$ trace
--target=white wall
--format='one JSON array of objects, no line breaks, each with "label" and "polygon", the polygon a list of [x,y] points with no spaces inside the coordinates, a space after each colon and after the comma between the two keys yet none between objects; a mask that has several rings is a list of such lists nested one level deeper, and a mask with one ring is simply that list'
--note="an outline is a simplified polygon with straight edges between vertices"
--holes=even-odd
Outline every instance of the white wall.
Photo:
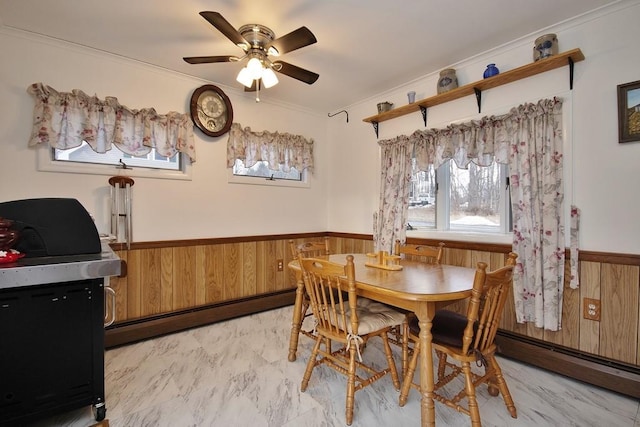
[{"label": "white wall", "polygon": [[[316,174],[311,177],[311,187],[306,189],[232,184],[227,183],[226,154],[227,135],[212,139],[195,130],[197,162],[193,165],[192,181],[177,181],[161,179],[136,178],[133,190],[133,237],[135,241],[148,241],[324,231],[327,225],[325,203],[326,197],[327,144],[325,118],[284,105],[269,103],[268,91],[263,94],[261,103],[256,103],[253,96],[235,88],[220,86],[230,98],[234,109],[234,121],[255,131],[287,132],[314,139]],[[154,107],[161,114],[171,111],[186,112],[191,94],[196,87],[210,83],[144,64],[73,45],[7,29],[0,29],[0,149],[0,201],[45,197],[76,197],[95,218],[99,231],[109,232],[109,193],[108,176],[45,172],[36,171],[36,151],[26,147],[30,135],[34,101],[25,89],[32,83],[41,82],[63,92],[79,89],[103,99],[107,96],[116,96],[121,104],[134,108]]]},{"label": "white wall", "polygon": [[[483,92],[482,113],[478,115],[475,97],[471,96],[428,109],[428,128],[441,128],[452,122],[505,113],[511,108],[526,102],[557,96],[564,100],[565,144],[566,205],[575,204],[581,211],[580,249],[619,253],[640,254],[640,209],[638,164],[640,160],[640,142],[618,144],[617,85],[640,79],[640,2],[625,1],[540,31],[453,65],[461,85],[480,80],[487,63],[495,63],[502,72],[532,62],[533,41],[540,35],[553,32],[558,35],[560,53],[580,47],[586,59],[575,64],[574,90],[569,92],[569,66]],[[330,208],[328,230],[358,233],[372,233],[372,213],[377,210],[380,167],[379,151],[372,125],[361,120],[376,113],[376,103],[388,100],[399,106],[407,103],[407,91],[415,89],[417,100],[435,95],[438,74],[434,73],[386,92],[382,92],[348,108],[350,124],[337,116],[329,121],[331,175],[329,181]],[[409,134],[418,129],[424,129],[421,114],[417,113],[380,123],[380,140]]]}]

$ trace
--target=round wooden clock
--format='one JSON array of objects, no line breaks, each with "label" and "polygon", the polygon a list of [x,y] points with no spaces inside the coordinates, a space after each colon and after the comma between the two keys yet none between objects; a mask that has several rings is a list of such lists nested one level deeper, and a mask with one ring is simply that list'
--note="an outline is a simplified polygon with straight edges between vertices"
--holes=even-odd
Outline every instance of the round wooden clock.
[{"label": "round wooden clock", "polygon": [[216,137],[220,136],[229,131],[233,120],[233,112],[230,100],[226,94],[219,88],[213,85],[203,85],[195,90],[191,96],[190,109],[190,115],[195,125],[205,134],[209,136]]}]

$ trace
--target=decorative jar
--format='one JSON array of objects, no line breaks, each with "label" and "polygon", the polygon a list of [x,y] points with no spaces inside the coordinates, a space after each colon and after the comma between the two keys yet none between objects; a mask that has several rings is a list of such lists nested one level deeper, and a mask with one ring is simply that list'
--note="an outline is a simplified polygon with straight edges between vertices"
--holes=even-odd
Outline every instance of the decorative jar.
[{"label": "decorative jar", "polygon": [[488,64],[486,69],[483,74],[483,76],[485,79],[496,75],[499,74],[499,69],[494,65],[496,64],[490,63],[492,64]]},{"label": "decorative jar", "polygon": [[558,42],[556,34],[547,34],[537,38],[534,43],[533,52],[533,56],[534,62],[545,58],[549,57],[558,53]]},{"label": "decorative jar", "polygon": [[440,94],[449,91],[458,87],[458,82],[457,77],[455,73],[455,69],[450,68],[441,71],[440,74],[437,85],[437,93]]},{"label": "decorative jar", "polygon": [[378,113],[380,114],[381,113],[386,112],[391,110],[393,106],[393,103],[391,103],[387,101],[388,102],[382,102],[377,104]]}]

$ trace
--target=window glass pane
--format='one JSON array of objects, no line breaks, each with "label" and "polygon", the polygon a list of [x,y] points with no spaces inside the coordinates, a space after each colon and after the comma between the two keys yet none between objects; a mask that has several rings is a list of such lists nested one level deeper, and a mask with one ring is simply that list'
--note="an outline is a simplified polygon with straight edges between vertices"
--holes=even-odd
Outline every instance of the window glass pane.
[{"label": "window glass pane", "polygon": [[250,168],[246,168],[241,159],[236,159],[233,169],[233,174],[237,176],[257,177],[264,178],[269,178],[285,180],[302,181],[302,174],[295,168],[291,167],[289,171],[287,172],[282,171],[282,165],[278,165],[278,169],[276,170],[269,168],[269,163],[265,161],[260,161]]},{"label": "window glass pane", "polygon": [[121,159],[127,166],[131,166],[155,169],[180,170],[180,155],[178,154],[170,158],[159,155],[153,148],[146,156],[134,156],[124,153],[114,146],[110,150],[105,153],[96,153],[85,141],[78,147],[66,150],[54,149],[54,161],[112,165],[119,165]]},{"label": "window glass pane", "polygon": [[449,207],[450,217],[450,226],[452,230],[460,229],[480,231],[491,231],[498,232],[501,228],[501,197],[503,193],[500,176],[501,172],[501,166],[494,162],[491,166],[483,167],[470,163],[467,170],[458,168],[454,161],[449,161],[450,175]]},{"label": "window glass pane", "polygon": [[414,158],[412,168],[413,168],[409,199],[408,222],[411,227],[415,227],[424,228],[424,227],[435,228],[436,224],[436,173],[432,164],[427,171],[421,171],[417,170]]}]

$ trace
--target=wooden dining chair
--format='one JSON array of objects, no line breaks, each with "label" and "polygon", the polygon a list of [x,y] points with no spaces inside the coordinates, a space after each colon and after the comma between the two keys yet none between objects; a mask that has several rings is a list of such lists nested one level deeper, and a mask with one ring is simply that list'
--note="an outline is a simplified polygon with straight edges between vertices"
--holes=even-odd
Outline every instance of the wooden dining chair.
[{"label": "wooden dining chair", "polygon": [[[394,254],[402,257],[405,259],[409,259],[430,264],[440,264],[443,256],[445,243],[440,242],[437,247],[419,244],[402,244],[400,240],[395,240]],[[401,359],[402,375],[404,376],[406,372],[408,364],[408,360],[413,351],[408,335],[408,326],[412,319],[415,320],[415,314],[411,312],[407,312],[407,320],[400,328],[396,328],[393,332],[393,343],[401,347]]]},{"label": "wooden dining chair", "polygon": [[302,253],[304,257],[313,257],[330,255],[330,237],[324,237],[322,241],[309,241],[295,244],[297,243],[293,240],[289,240],[289,245],[292,257],[295,259],[298,255],[298,253]]},{"label": "wooden dining chair", "polygon": [[[517,254],[510,252],[505,266],[491,272],[486,272],[487,264],[483,262],[478,263],[470,299],[466,315],[443,309],[436,312],[432,325],[432,345],[438,357],[438,364],[436,382],[434,386],[434,399],[470,416],[472,426],[481,426],[479,409],[476,397],[476,387],[487,383],[489,394],[495,396],[501,394],[511,416],[517,419],[517,411],[501,369],[495,357],[496,347],[494,340],[512,282],[513,269],[516,263]],[[412,382],[420,349],[418,320],[411,320],[409,337],[414,343],[414,351],[405,374],[399,401],[401,407],[406,403],[409,391],[412,386],[420,390],[419,385]],[[452,397],[446,397],[444,393],[437,392],[459,375],[464,375],[464,389]],[[484,374],[477,374],[471,370],[471,363],[483,368]],[[466,397],[467,406],[460,405],[460,401]],[[448,357],[449,357],[458,363],[449,362]]]},{"label": "wooden dining chair", "polygon": [[[346,424],[351,426],[353,419],[355,392],[369,385],[390,373],[395,388],[400,390],[400,383],[387,335],[391,328],[402,323],[406,315],[380,303],[358,297],[353,255],[346,255],[346,265],[331,262],[325,259],[304,258],[299,254],[299,260],[312,311],[316,319],[316,341],[306,367],[301,386],[303,392],[307,389],[314,367],[324,364],[347,376],[346,409]],[[387,367],[383,369],[376,369],[362,360],[362,347],[373,337],[378,337],[382,340],[383,348],[387,362]],[[334,351],[330,343],[339,344],[339,348]]]},{"label": "wooden dining chair", "polygon": [[[327,256],[330,255],[330,241],[329,237],[324,237],[322,241],[312,241],[297,243],[293,240],[288,241],[291,253],[293,259],[297,259],[299,254],[306,258],[313,257]],[[312,331],[304,330],[301,328],[305,318],[311,316],[312,314],[309,310],[309,298],[305,290],[303,294],[300,321],[297,326],[300,334],[307,336],[311,338],[315,339],[315,335]]]},{"label": "wooden dining chair", "polygon": [[394,254],[397,255],[403,256],[403,258],[411,259],[424,262],[436,264],[440,264],[443,256],[444,243],[440,242],[437,247],[425,245],[409,244],[401,244],[400,240],[395,240]]}]

